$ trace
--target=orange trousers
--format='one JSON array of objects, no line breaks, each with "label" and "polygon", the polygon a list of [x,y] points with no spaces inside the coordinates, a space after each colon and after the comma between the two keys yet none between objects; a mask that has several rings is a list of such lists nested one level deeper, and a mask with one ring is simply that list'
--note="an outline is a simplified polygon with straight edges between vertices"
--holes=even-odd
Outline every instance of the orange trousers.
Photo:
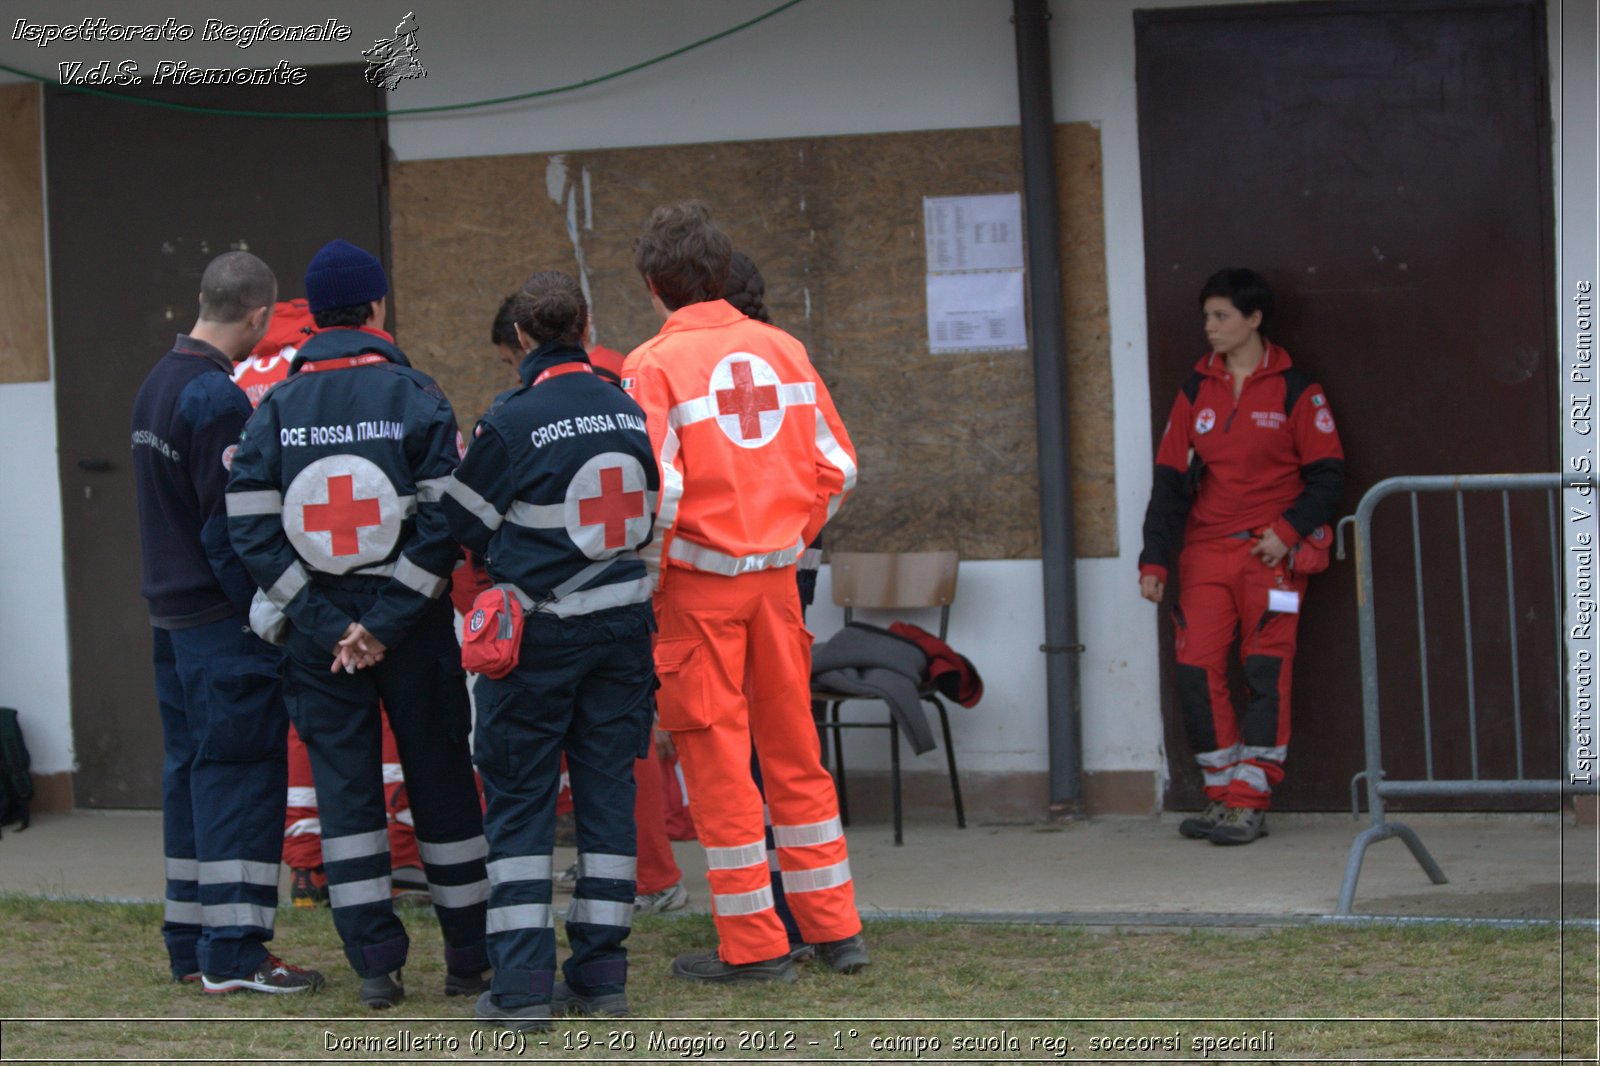
[{"label": "orange trousers", "polygon": [[821,764],[820,745],[809,707],[810,636],[803,623],[792,566],[729,577],[676,568],[667,573],[655,600],[659,632],[656,648],[659,724],[673,735],[687,785],[695,828],[706,853],[720,958],[734,965],[786,956],[790,941],[775,910],[767,859],[763,802],[749,771],[752,738],[764,781],[783,888],[803,936],[813,944],[843,939],[861,931],[833,779]]}]

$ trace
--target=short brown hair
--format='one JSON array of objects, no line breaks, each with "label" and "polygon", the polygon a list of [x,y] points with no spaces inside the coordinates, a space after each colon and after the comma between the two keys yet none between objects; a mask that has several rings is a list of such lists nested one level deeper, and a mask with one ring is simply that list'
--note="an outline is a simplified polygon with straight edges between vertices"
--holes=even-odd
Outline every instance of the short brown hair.
[{"label": "short brown hair", "polygon": [[258,308],[274,306],[277,292],[277,281],[271,269],[260,259],[249,252],[235,250],[223,253],[209,262],[202,275],[199,305],[199,319],[211,322],[229,324],[240,322]]},{"label": "short brown hair", "polygon": [[656,207],[634,247],[635,265],[646,281],[652,285],[668,310],[676,310],[682,306],[721,298],[727,277],[732,253],[731,241],[712,223],[709,208],[700,200]]},{"label": "short brown hair", "polygon": [[557,271],[540,271],[530,276],[521,288],[510,300],[511,318],[537,347],[555,340],[575,345],[580,344],[588,320],[588,306],[579,283],[567,274]]}]

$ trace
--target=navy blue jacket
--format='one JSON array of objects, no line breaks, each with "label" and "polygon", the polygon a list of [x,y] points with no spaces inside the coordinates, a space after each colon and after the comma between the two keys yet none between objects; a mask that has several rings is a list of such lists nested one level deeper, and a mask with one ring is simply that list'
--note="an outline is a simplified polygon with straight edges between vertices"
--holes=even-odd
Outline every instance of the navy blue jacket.
[{"label": "navy blue jacket", "polygon": [[[300,348],[288,378],[267,392],[249,423],[234,460],[227,492],[228,525],[234,547],[269,600],[297,630],[331,652],[353,620],[389,647],[396,644],[445,590],[458,555],[438,501],[459,456],[459,435],[451,407],[434,380],[411,366],[386,333],[372,329],[332,328],[316,333]],[[360,618],[351,618],[322,591],[330,587],[372,593]]]},{"label": "navy blue jacket", "polygon": [[[636,550],[651,539],[659,491],[659,476],[642,411],[631,398],[593,373],[583,349],[552,341],[529,354],[518,368],[524,387],[500,395],[476,428],[465,457],[445,489],[444,509],[452,534],[485,562],[494,581],[515,585],[538,611],[563,619],[650,600],[651,584]],[[591,567],[593,572],[576,588],[553,600],[553,592]]]},{"label": "navy blue jacket", "polygon": [[142,593],[148,601],[153,626],[176,630],[206,624],[247,609],[255,586],[229,543],[223,500],[235,444],[252,411],[248,400],[232,381],[230,360],[214,346],[179,334],[173,348],[156,363],[137,394],[132,415],[132,447],[143,561]]}]

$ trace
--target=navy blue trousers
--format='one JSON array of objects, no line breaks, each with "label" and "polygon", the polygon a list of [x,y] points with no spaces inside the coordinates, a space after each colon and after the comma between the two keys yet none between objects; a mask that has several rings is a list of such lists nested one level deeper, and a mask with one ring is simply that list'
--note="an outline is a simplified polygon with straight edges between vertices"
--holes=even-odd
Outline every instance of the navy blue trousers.
[{"label": "navy blue trousers", "polygon": [[200,971],[218,978],[253,975],[268,954],[265,944],[273,936],[287,784],[286,755],[287,724],[280,677],[282,654],[253,635],[242,615],[187,629],[153,631],[153,664],[163,735],[163,823],[167,889],[162,932],[174,976]]},{"label": "navy blue trousers", "polygon": [[[444,939],[447,968],[466,975],[485,970],[484,927],[488,889],[481,810],[468,747],[471,714],[449,602],[436,601],[420,622],[374,666],[350,674],[329,672],[333,654],[292,630],[287,643],[286,697],[290,716],[307,747],[317,791],[324,863],[335,925],[351,967],[364,978],[400,969],[408,957],[409,939],[392,903],[391,866],[382,773],[380,702],[386,710],[398,748],[424,869]],[[327,588],[326,594],[352,617],[362,616],[372,595]]]},{"label": "navy blue trousers", "polygon": [[566,924],[572,955],[562,966],[568,986],[588,996],[624,991],[627,969],[625,941],[631,929],[636,885],[633,761],[648,751],[653,710],[654,669],[650,638],[654,618],[647,603],[570,619],[528,616],[518,668],[502,679],[479,679],[475,755],[486,793],[485,829],[490,843],[488,945],[494,972],[491,991],[494,1003],[507,1009],[550,1001],[556,958],[550,877],[561,754],[566,753],[579,852],[579,874]]}]

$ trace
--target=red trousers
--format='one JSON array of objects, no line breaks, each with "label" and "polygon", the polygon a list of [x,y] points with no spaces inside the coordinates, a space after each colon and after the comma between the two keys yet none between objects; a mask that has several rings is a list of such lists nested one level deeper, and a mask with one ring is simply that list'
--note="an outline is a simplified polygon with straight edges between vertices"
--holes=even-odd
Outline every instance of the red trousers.
[{"label": "red trousers", "polygon": [[[312,869],[322,866],[321,829],[310,761],[306,746],[291,724],[288,736],[288,789],[282,861],[290,867]],[[392,867],[421,866],[422,862],[418,849],[396,743],[385,715],[382,721],[382,751],[384,784]]]},{"label": "red trousers", "polygon": [[749,770],[752,738],[763,776],[783,888],[800,930],[809,943],[829,942],[857,934],[861,928],[832,778],[821,765],[819,741],[809,708],[810,636],[803,624],[792,566],[728,577],[683,569],[670,570],[656,596],[660,727],[671,732],[686,779],[695,826],[705,850],[721,959],[735,965],[787,955],[790,941],[775,909],[767,858],[763,801]]},{"label": "red trousers", "polygon": [[[1201,770],[1208,799],[1236,807],[1267,810],[1273,788],[1282,780],[1290,729],[1290,694],[1299,612],[1288,608],[1303,605],[1306,577],[1267,567],[1249,552],[1254,541],[1232,537],[1186,544],[1179,557],[1180,594],[1174,617],[1178,685],[1187,739]],[[1243,716],[1236,712],[1228,684],[1227,657],[1235,639],[1240,640],[1240,653],[1250,694]]]}]

